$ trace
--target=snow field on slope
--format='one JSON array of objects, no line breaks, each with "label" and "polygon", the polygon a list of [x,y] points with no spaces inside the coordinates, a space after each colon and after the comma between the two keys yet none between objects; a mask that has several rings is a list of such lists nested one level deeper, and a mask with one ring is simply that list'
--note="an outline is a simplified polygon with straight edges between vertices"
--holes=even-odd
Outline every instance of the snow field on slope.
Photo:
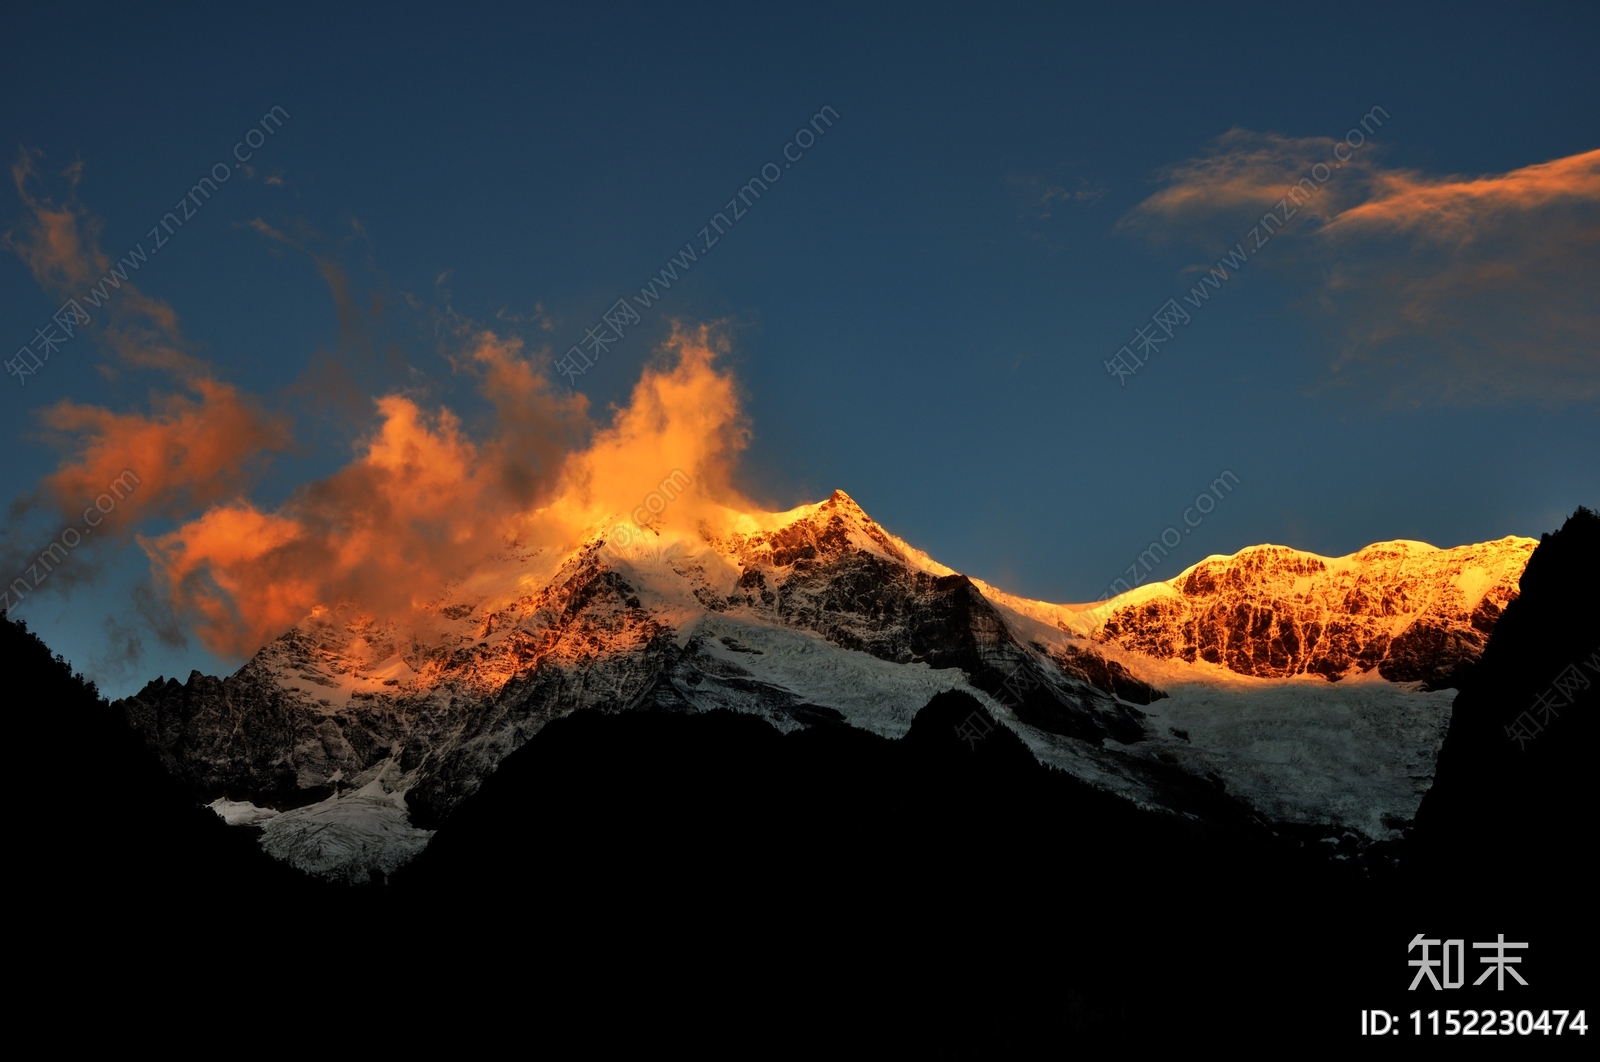
[{"label": "snow field on slope", "polygon": [[[960,669],[934,669],[925,664],[896,664],[861,652],[840,648],[812,634],[744,620],[724,614],[704,613],[691,632],[702,638],[704,650],[717,659],[743,669],[757,679],[792,692],[805,703],[839,710],[850,725],[895,740],[907,733],[918,711],[939,693],[959,688],[987,702],[987,697],[971,687]],[[726,636],[742,646],[761,651],[760,655],[728,649],[719,639]]]},{"label": "snow field on slope", "polygon": [[[1410,822],[1430,785],[1450,720],[1455,690],[1421,692],[1371,676],[1334,683],[1319,678],[1300,677],[1286,680],[1258,680],[1217,684],[1194,681],[1161,683],[1170,696],[1144,707],[1153,738],[1129,747],[1150,756],[1163,751],[1197,774],[1213,773],[1223,779],[1228,791],[1275,821],[1346,826],[1374,839],[1396,839],[1400,833],[1384,820]],[[1187,742],[1171,733],[1184,730]]]}]

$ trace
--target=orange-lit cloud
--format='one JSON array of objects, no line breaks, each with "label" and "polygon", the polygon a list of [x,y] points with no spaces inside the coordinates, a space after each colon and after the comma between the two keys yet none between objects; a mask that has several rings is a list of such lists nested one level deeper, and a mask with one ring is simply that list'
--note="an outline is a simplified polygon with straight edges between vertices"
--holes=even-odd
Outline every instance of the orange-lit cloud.
[{"label": "orange-lit cloud", "polygon": [[626,407],[602,430],[589,425],[581,397],[558,397],[517,343],[482,333],[463,362],[475,368],[498,416],[488,438],[475,442],[450,410],[427,411],[410,398],[392,394],[377,401],[381,424],[360,446],[355,460],[332,476],[303,488],[278,511],[265,512],[243,500],[221,504],[165,535],[144,541],[158,580],[180,612],[193,618],[204,644],[221,654],[248,655],[318,607],[354,602],[371,616],[405,622],[436,602],[446,586],[501,550],[567,549],[586,533],[635,508],[675,468],[686,470],[697,487],[660,518],[691,526],[714,497],[730,498],[729,469],[744,440],[733,383],[713,367],[717,341],[709,329],[675,330],[662,364],[646,370]]},{"label": "orange-lit cloud", "polygon": [[520,342],[499,340],[486,332],[472,348],[471,359],[482,375],[482,389],[495,408],[497,427],[496,435],[484,446],[483,461],[499,479],[498,488],[509,502],[524,507],[540,502],[569,453],[590,430],[586,398],[579,393],[559,397],[533,362],[522,356]]},{"label": "orange-lit cloud", "polygon": [[1417,233],[1431,240],[1463,245],[1492,234],[1501,223],[1540,220],[1541,213],[1551,210],[1559,212],[1600,204],[1600,149],[1526,167],[1503,174],[1471,178],[1429,179],[1410,171],[1376,173],[1369,199],[1346,209],[1330,222],[1328,231],[1345,235],[1357,230]]},{"label": "orange-lit cloud", "polygon": [[1527,400],[1552,403],[1600,399],[1600,350],[1593,338],[1600,320],[1593,278],[1600,274],[1600,149],[1492,175],[1438,177],[1383,166],[1375,145],[1341,151],[1347,161],[1333,168],[1335,140],[1283,138],[1233,130],[1206,155],[1164,172],[1165,187],[1137,206],[1121,224],[1126,231],[1199,245],[1211,256],[1233,245],[1319,163],[1330,165],[1329,176],[1277,236],[1293,235],[1257,258],[1278,268],[1307,270],[1316,295],[1306,305],[1332,320],[1339,343],[1324,385],[1346,384],[1398,404],[1424,404]]},{"label": "orange-lit cloud", "polygon": [[41,484],[42,496],[69,519],[127,469],[135,473],[139,486],[119,507],[112,522],[120,527],[153,516],[180,517],[248,488],[253,465],[262,454],[288,449],[291,429],[285,417],[269,415],[230,385],[202,378],[192,383],[193,396],[174,394],[158,399],[153,413],[117,413],[104,408],[62,401],[40,412],[45,427],[68,438],[74,450]]},{"label": "orange-lit cloud", "polygon": [[491,525],[482,511],[477,450],[448,411],[431,418],[408,399],[391,395],[377,402],[383,422],[356,461],[331,477],[303,488],[281,513],[262,512],[243,499],[215,507],[169,534],[144,542],[161,584],[184,612],[198,620],[201,640],[217,652],[245,655],[307,614],[315,604],[354,598],[379,613],[423,602],[439,585],[434,574],[456,571],[459,559],[479,559],[499,543],[505,524]]},{"label": "orange-lit cloud", "polygon": [[584,523],[635,510],[672,469],[681,469],[690,477],[696,488],[651,523],[693,529],[711,508],[720,504],[750,507],[730,485],[734,464],[748,437],[734,380],[712,368],[714,359],[723,349],[723,342],[710,326],[675,327],[666,345],[674,360],[662,366],[647,368],[632,392],[628,406],[618,411],[611,426],[597,433],[589,447],[569,458],[562,477],[562,502]]}]

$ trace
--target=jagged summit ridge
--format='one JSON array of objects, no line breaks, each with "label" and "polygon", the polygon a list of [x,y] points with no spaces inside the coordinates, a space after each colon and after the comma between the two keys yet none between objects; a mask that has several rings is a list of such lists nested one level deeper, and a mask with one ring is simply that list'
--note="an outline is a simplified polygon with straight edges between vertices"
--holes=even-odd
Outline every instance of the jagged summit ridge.
[{"label": "jagged summit ridge", "polygon": [[1137,590],[1111,602],[1095,637],[1145,655],[1218,664],[1240,674],[1276,678],[1312,673],[1333,681],[1376,668],[1385,679],[1397,682],[1419,681],[1434,689],[1449,685],[1460,669],[1477,660],[1502,610],[1518,595],[1518,580],[1537,542],[1509,536],[1501,540],[1443,550],[1424,543],[1402,540],[1374,544],[1343,558],[1327,558],[1281,546],[1256,546],[1227,557],[1210,557],[1168,581]]}]

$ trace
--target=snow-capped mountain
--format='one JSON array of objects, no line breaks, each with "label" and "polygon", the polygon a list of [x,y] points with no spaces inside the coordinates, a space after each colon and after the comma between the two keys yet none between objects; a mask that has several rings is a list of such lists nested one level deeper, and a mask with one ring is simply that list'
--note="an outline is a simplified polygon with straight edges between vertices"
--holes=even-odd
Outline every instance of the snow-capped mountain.
[{"label": "snow-capped mountain", "polygon": [[841,491],[786,513],[733,513],[717,528],[639,533],[609,524],[566,553],[509,551],[455,586],[422,617],[403,626],[366,617],[355,603],[317,610],[228,678],[155,681],[121,706],[171,770],[208,797],[228,820],[262,826],[267,850],[315,874],[358,877],[394,870],[428,843],[428,830],[549,721],[579,710],[733,711],[757,714],[781,730],[840,723],[898,739],[935,694],[966,690],[991,716],[974,722],[972,742],[994,721],[1013,730],[1040,760],[1144,806],[1185,814],[1213,814],[1220,798],[1244,814],[1384,839],[1409,820],[1427,788],[1454,692],[1437,688],[1479,652],[1536,543],[1520,538],[1442,551],[1418,542],[1385,542],[1336,560],[1269,545],[1208,559],[1164,583],[1148,584],[1098,606],[1057,605],[1017,598],[946,568],[880,527]]}]

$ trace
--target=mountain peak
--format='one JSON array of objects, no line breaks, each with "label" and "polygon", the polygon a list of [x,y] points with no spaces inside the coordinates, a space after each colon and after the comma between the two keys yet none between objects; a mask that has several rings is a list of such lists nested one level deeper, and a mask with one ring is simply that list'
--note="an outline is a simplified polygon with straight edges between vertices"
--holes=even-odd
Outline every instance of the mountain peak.
[{"label": "mountain peak", "polygon": [[832,506],[847,509],[866,515],[859,505],[842,489],[835,489],[829,497],[821,504],[825,506]]},{"label": "mountain peak", "polygon": [[720,554],[742,565],[754,563],[784,568],[801,558],[836,554],[842,551],[857,550],[882,557],[939,578],[957,573],[879,525],[849,494],[837,489],[825,499],[776,514],[744,514],[739,531],[721,537],[706,535]]},{"label": "mountain peak", "polygon": [[1103,622],[1095,637],[1152,657],[1218,664],[1240,674],[1271,678],[1318,674],[1332,681],[1376,668],[1388,681],[1421,681],[1434,689],[1454,683],[1462,667],[1478,658],[1501,611],[1518,596],[1518,580],[1537,542],[1509,535],[1501,540],[1442,549],[1420,541],[1394,540],[1371,544],[1347,556],[1331,558],[1276,544],[1248,547],[1228,556],[1211,556],[1166,581],[1148,583],[1101,606]]}]

